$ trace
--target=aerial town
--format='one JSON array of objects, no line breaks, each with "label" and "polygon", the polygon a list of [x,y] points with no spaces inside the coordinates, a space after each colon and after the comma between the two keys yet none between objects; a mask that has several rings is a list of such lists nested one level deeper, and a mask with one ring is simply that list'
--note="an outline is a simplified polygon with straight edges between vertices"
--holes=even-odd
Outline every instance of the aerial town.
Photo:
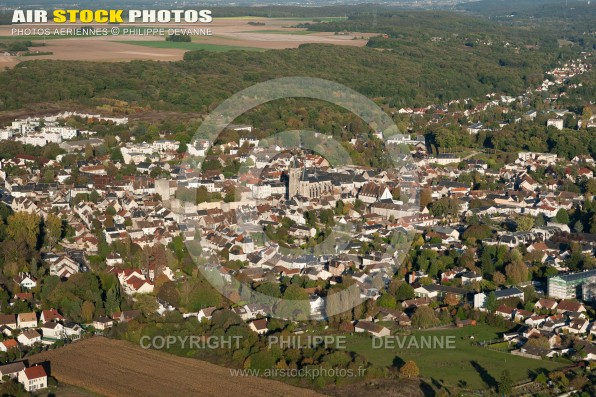
[{"label": "aerial town", "polygon": [[[259,292],[274,289],[274,295],[308,300],[303,317],[332,320],[339,332],[367,333],[380,338],[402,330],[442,326],[473,327],[482,320],[512,330],[493,343],[509,354],[542,359],[565,357],[569,362],[596,361],[596,329],[593,306],[596,299],[596,163],[590,155],[562,156],[544,151],[509,153],[497,162],[496,151],[457,148],[436,151],[432,129],[455,122],[471,138],[518,123],[539,124],[548,129],[595,129],[596,113],[580,115],[554,106],[576,88],[569,80],[590,70],[594,54],[588,53],[547,73],[542,84],[516,97],[488,95],[484,103],[463,99],[428,107],[396,109],[392,116],[408,130],[388,138],[374,131],[371,137],[406,149],[411,160],[399,169],[382,169],[357,165],[333,166],[323,155],[293,147],[265,146],[252,125],[228,125],[237,139],[215,144],[198,138],[185,145],[163,132],[151,143],[110,134],[111,128],[128,128],[129,118],[72,112],[15,119],[0,130],[0,140],[48,149],[47,157],[20,153],[0,161],[1,225],[3,273],[0,295],[1,372],[30,391],[47,388],[49,378],[43,366],[24,362],[43,350],[58,349],[94,335],[108,335],[121,324],[180,312],[184,321],[210,322],[217,311],[232,310],[258,336],[277,330],[267,308],[257,302],[243,302],[230,291],[224,300],[197,280],[196,267],[214,270],[227,280],[237,279]],[[349,315],[332,315],[331,291],[345,283],[357,284],[367,308]],[[390,249],[394,232],[412,238],[407,248]],[[347,143],[357,152],[370,137],[356,136]],[[333,229],[342,228],[349,238],[329,241]],[[198,239],[201,245],[195,262],[185,259],[185,252],[193,253]],[[203,159],[203,167],[196,168],[184,159],[192,156]],[[325,254],[316,254],[316,247],[326,242],[333,248]],[[311,254],[292,256],[286,249],[298,249]],[[544,96],[539,110],[531,105]],[[295,321],[302,330],[307,323]]]}]

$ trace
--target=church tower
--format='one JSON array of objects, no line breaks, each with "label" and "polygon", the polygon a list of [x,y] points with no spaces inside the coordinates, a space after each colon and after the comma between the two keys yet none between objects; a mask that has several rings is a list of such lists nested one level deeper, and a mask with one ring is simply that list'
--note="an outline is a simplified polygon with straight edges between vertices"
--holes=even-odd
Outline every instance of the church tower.
[{"label": "church tower", "polygon": [[299,192],[300,175],[301,171],[296,156],[290,163],[289,171],[288,194],[288,199],[291,199],[296,196]]}]

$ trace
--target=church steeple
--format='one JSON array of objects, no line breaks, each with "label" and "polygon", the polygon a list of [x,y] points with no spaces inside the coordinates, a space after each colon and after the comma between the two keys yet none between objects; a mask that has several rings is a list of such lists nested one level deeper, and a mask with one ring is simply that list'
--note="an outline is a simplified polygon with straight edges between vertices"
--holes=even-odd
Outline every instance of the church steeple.
[{"label": "church steeple", "polygon": [[289,169],[289,176],[287,196],[288,199],[292,199],[294,197],[299,193],[300,171],[300,166],[296,155],[290,162]]}]

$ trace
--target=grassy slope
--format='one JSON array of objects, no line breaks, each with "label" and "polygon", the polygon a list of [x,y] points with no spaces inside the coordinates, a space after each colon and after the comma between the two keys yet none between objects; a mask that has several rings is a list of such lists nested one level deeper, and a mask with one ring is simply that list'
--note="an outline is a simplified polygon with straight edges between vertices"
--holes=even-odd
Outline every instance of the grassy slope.
[{"label": "grassy slope", "polygon": [[395,361],[400,366],[402,361],[414,360],[417,364],[423,377],[432,378],[442,383],[453,385],[463,385],[467,388],[480,389],[495,385],[499,378],[503,369],[507,368],[516,382],[533,376],[537,371],[543,368],[549,370],[563,366],[561,363],[530,359],[472,346],[469,336],[474,335],[474,341],[498,339],[497,332],[503,331],[484,325],[479,325],[475,327],[457,328],[434,331],[413,331],[414,336],[455,336],[455,349],[436,350],[432,349],[378,349],[372,349],[372,339],[364,335],[356,335],[349,338],[346,344],[347,348],[364,356],[373,363],[382,366],[393,366]]}]

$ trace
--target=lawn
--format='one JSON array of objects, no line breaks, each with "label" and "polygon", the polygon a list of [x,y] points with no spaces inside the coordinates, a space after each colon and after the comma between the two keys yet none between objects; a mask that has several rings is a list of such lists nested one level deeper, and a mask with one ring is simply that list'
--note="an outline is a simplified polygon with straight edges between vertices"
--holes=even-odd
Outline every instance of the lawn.
[{"label": "lawn", "polygon": [[233,46],[220,45],[194,42],[182,42],[160,41],[117,41],[121,43],[136,45],[157,48],[163,48],[182,49],[191,51],[196,50],[205,50],[215,52],[222,52],[235,50],[256,51],[263,51],[263,49],[253,47]]},{"label": "lawn", "polygon": [[543,369],[550,370],[567,365],[560,363],[542,360],[536,360],[512,355],[508,353],[492,351],[484,348],[473,346],[470,336],[474,336],[474,341],[493,340],[498,338],[497,333],[506,331],[483,325],[473,327],[457,328],[433,331],[415,331],[411,334],[417,338],[421,336],[455,336],[455,349],[411,348],[391,348],[373,349],[371,336],[363,335],[354,335],[349,337],[346,344],[347,349],[360,354],[374,364],[381,366],[401,366],[405,361],[414,360],[419,367],[422,377],[431,379],[435,383],[457,386],[468,389],[485,389],[496,385],[503,369],[507,368],[515,382],[534,377],[537,371]]}]

